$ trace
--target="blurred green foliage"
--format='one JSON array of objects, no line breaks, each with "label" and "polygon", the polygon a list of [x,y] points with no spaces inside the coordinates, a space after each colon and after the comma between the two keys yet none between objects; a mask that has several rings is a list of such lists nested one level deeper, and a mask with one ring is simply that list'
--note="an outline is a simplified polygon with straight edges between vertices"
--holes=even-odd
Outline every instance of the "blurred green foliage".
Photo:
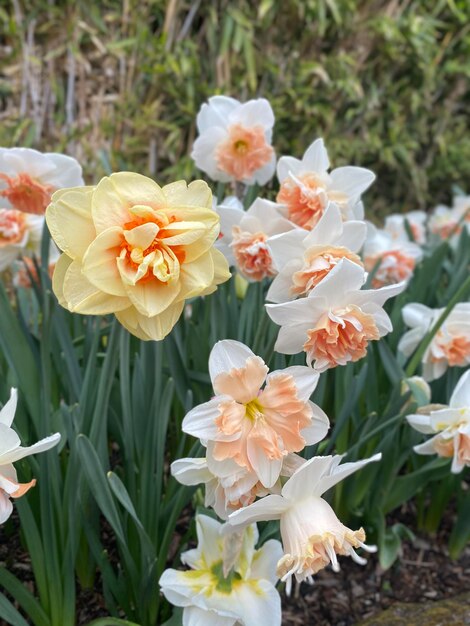
[{"label": "blurred green foliage", "polygon": [[263,0],[259,2],[219,0],[106,0],[99,3],[82,0],[13,0],[9,8],[0,8],[0,42],[4,60],[0,83],[0,144],[5,145],[29,145],[42,149],[67,151],[81,159],[89,182],[110,170],[127,168],[154,175],[160,180],[196,175],[189,154],[195,134],[195,117],[202,102],[216,92],[244,99],[263,95],[271,101],[277,118],[274,140],[278,153],[300,155],[314,138],[324,135],[334,165],[352,163],[372,168],[379,178],[365,200],[376,214],[427,207],[450,200],[452,184],[465,188],[470,174],[470,136],[467,132],[470,101],[470,5],[467,0]]}]

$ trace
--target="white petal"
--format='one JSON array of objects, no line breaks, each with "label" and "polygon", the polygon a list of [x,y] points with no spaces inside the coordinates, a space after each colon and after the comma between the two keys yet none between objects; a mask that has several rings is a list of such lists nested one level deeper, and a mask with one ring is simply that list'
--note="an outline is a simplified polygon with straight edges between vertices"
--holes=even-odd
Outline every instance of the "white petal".
[{"label": "white petal", "polygon": [[217,396],[209,401],[195,407],[187,413],[182,422],[182,430],[186,433],[203,440],[210,440],[218,436],[219,430],[215,422],[220,415],[219,406],[221,402],[232,400],[227,396]]},{"label": "white petal", "polygon": [[248,439],[247,446],[247,456],[262,485],[267,488],[271,488],[279,478],[282,466],[282,459],[269,459],[266,455],[263,449],[260,448],[257,442],[250,439]]},{"label": "white petal", "polygon": [[207,610],[193,606],[184,607],[183,616],[183,626],[235,626],[237,619],[233,617],[227,617],[221,615],[215,611]]},{"label": "white petal", "polygon": [[17,390],[13,387],[10,392],[10,397],[9,399],[0,412],[0,423],[10,427],[14,419],[15,414],[17,405]]},{"label": "white petal", "polygon": [[289,173],[297,174],[302,170],[303,166],[300,160],[290,156],[282,156],[279,160],[277,166],[277,176],[280,183],[282,183],[289,175]]},{"label": "white petal", "polygon": [[[453,392],[449,403],[451,407],[460,408],[466,408],[470,407],[470,370],[467,370],[460,378]],[[1,420],[1,414],[0,417]]]},{"label": "white petal", "polygon": [[274,584],[276,583],[278,578],[276,574],[276,570],[277,562],[282,558],[283,552],[281,543],[277,540],[271,539],[264,543],[262,547],[254,553],[254,557],[251,564],[250,577],[256,579],[264,579]]},{"label": "white petal", "polygon": [[20,447],[1,457],[2,463],[12,463],[31,455],[47,451],[58,444],[61,438],[61,434],[57,433],[55,434],[43,439],[32,446],[26,447]]},{"label": "white petal", "polygon": [[426,434],[430,434],[435,432],[430,423],[430,415],[413,414],[406,416],[407,421],[413,428],[419,432]]},{"label": "white petal", "polygon": [[366,459],[359,461],[346,463],[334,468],[333,473],[329,476],[323,476],[319,482],[317,491],[315,495],[321,495],[339,482],[371,462],[376,462],[380,461],[382,457],[381,452]]},{"label": "white petal", "polygon": [[324,142],[322,138],[318,138],[309,146],[304,154],[302,161],[305,170],[313,172],[324,173],[329,169],[330,165],[327,151],[324,145]]},{"label": "white petal", "polygon": [[244,508],[240,509],[231,514],[228,521],[229,525],[235,527],[247,525],[254,522],[280,519],[281,515],[289,508],[289,504],[283,496],[275,495],[269,495]]},{"label": "white petal", "polygon": [[0,489],[0,525],[4,523],[8,520],[11,515],[13,511],[13,506],[10,499],[4,491]]},{"label": "white petal", "polygon": [[410,327],[421,327],[423,326],[427,328],[431,322],[434,312],[427,306],[417,303],[412,303],[404,306],[402,312],[403,319],[406,325]]},{"label": "white petal", "polygon": [[306,236],[304,243],[304,247],[310,247],[316,245],[327,245],[334,242],[336,245],[336,240],[340,237],[343,231],[343,223],[340,210],[334,203],[329,203],[321,218],[311,232]]},{"label": "white petal", "polygon": [[311,402],[309,402],[313,412],[313,416],[311,425],[301,431],[301,435],[305,438],[306,445],[313,445],[324,439],[327,434],[330,427],[330,423],[328,417],[320,407]]},{"label": "white petal", "polygon": [[335,457],[331,456],[317,456],[310,459],[298,468],[285,484],[282,490],[282,497],[289,501],[290,503],[294,503],[298,500],[303,498],[307,495],[320,495],[318,487],[319,482],[322,476],[327,474],[335,460],[342,459],[339,455]]},{"label": "white petal", "polygon": [[225,96],[212,96],[207,103],[203,104],[197,116],[196,121],[199,133],[203,133],[208,129],[214,126],[220,126],[224,129],[227,125],[230,114],[240,108],[240,102],[232,98]]},{"label": "white petal", "polygon": [[210,354],[209,361],[209,371],[212,383],[219,374],[227,372],[234,368],[239,369],[245,367],[247,359],[257,356],[247,346],[240,342],[233,340],[223,340],[217,342],[214,346]]},{"label": "white petal", "polygon": [[209,470],[207,466],[207,462],[205,458],[184,458],[174,461],[171,465],[171,474],[179,483],[187,486],[191,486],[207,482],[213,479],[213,475]]},{"label": "white petal", "polygon": [[349,198],[353,202],[359,199],[362,193],[372,184],[375,179],[375,174],[371,171],[364,168],[350,166],[346,166],[335,169],[331,173],[331,188],[338,191],[345,193]]},{"label": "white petal", "polygon": [[232,120],[236,115],[236,121],[247,127],[254,126],[261,126],[266,129],[270,129],[273,127],[275,120],[273,111],[269,101],[263,98],[251,100],[241,105],[236,111],[232,111],[231,116]]}]

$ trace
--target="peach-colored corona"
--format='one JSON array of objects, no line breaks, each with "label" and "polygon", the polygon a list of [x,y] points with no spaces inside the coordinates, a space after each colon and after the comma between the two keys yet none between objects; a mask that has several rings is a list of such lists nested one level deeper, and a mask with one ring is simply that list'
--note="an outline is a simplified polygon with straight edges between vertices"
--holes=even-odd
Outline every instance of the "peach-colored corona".
[{"label": "peach-colored corona", "polygon": [[303,347],[310,362],[314,360],[320,361],[331,367],[338,365],[343,365],[350,361],[354,362],[366,356],[368,341],[380,339],[380,335],[372,315],[365,313],[354,304],[341,311],[326,314],[321,318],[315,327],[307,332],[308,338]]},{"label": "peach-colored corona", "polygon": [[10,177],[4,174],[0,174],[0,179],[6,182],[8,187],[0,191],[0,196],[6,198],[15,209],[25,212],[39,215],[43,215],[50,201],[51,196],[55,189],[52,185],[39,182],[26,173],[23,172],[14,177]]},{"label": "peach-colored corona", "polygon": [[228,128],[228,136],[218,147],[216,153],[216,158],[218,166],[222,171],[230,175],[236,180],[242,180],[251,177],[254,173],[265,165],[271,161],[274,152],[272,146],[266,141],[264,128],[260,126],[245,127],[240,124],[234,124]]},{"label": "peach-colored corona", "polygon": [[372,287],[376,289],[388,285],[397,283],[408,280],[414,271],[416,263],[415,259],[399,250],[389,250],[380,255],[369,256],[365,259],[364,264],[366,271],[371,272],[374,268],[380,259],[380,263],[372,281]]},{"label": "peach-colored corona", "polygon": [[338,263],[341,259],[346,258],[362,267],[362,262],[358,256],[346,248],[342,247],[330,247],[323,250],[317,250],[307,251],[304,257],[304,267],[293,274],[291,292],[293,296],[305,296],[317,286],[329,273]]},{"label": "peach-colored corona", "polygon": [[26,230],[26,222],[25,217],[21,211],[5,209],[0,209],[0,244],[15,244],[21,242],[24,237]]},{"label": "peach-colored corona", "polygon": [[289,178],[282,182],[280,189],[277,195],[277,202],[287,206],[288,212],[288,218],[297,225],[308,230],[313,229],[322,216],[326,205],[321,193],[323,188],[319,179],[314,174],[305,174],[298,177],[301,184]]},{"label": "peach-colored corona", "polygon": [[264,232],[251,233],[242,231],[239,226],[234,226],[232,230],[232,247],[237,266],[243,275],[255,281],[260,281],[264,278],[274,276],[275,272],[271,255],[266,243],[267,236]]}]

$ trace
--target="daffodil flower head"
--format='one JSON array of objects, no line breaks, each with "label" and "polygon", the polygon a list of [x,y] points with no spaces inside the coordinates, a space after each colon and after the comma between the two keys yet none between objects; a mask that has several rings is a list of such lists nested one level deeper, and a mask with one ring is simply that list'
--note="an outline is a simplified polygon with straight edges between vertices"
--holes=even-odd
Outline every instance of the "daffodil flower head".
[{"label": "daffodil flower head", "polygon": [[[258,539],[256,525],[249,526],[243,534],[233,538],[233,532],[225,534],[223,525],[211,518],[203,515],[197,515],[196,520],[198,547],[182,554],[181,561],[190,568],[188,571],[166,570],[161,577],[159,583],[163,594],[169,602],[176,606],[184,607],[183,622],[186,626],[197,626],[201,624],[205,626],[259,626],[264,623],[273,626],[281,626],[281,608],[280,597],[275,587],[277,581],[276,564],[282,553],[280,543],[275,540],[269,540],[258,550],[254,550]],[[234,564],[225,572],[224,562],[228,558]]]},{"label": "daffodil flower head", "polygon": [[323,139],[319,138],[312,143],[306,151],[301,160],[288,156],[284,156],[279,159],[277,166],[277,174],[280,185],[280,189],[276,198],[278,203],[284,205],[287,218],[303,229],[311,230],[316,226],[330,202],[335,203],[340,209],[344,220],[363,218],[363,209],[360,200],[361,194],[371,185],[375,178],[373,172],[364,168],[348,166],[337,168],[329,172],[330,164],[327,151],[324,144]]},{"label": "daffodil flower head", "polygon": [[28,483],[19,483],[13,463],[31,455],[46,451],[58,444],[61,435],[57,433],[44,439],[29,447],[22,447],[19,436],[11,427],[15,414],[17,403],[17,389],[12,389],[9,401],[5,405],[0,412],[0,524],[5,522],[11,514],[13,509],[10,498],[19,498],[35,485],[35,479]]},{"label": "daffodil flower head", "polygon": [[365,545],[365,533],[363,529],[353,531],[342,524],[329,504],[322,497],[323,493],[345,478],[369,463],[381,460],[381,454],[362,461],[340,464],[342,456],[314,457],[298,468],[284,486],[280,495],[269,495],[249,506],[232,513],[229,517],[229,524],[236,528],[259,521],[279,520],[284,553],[277,566],[277,572],[282,581],[287,582],[287,593],[290,593],[293,575],[298,582],[305,581],[312,582],[312,576],[330,563],[336,572],[339,568],[337,555],[350,556],[361,565],[366,561],[355,552],[358,547],[370,552],[375,552],[377,547]]},{"label": "daffodil flower head", "polygon": [[115,173],[101,180],[97,186],[62,190],[55,193],[45,215],[53,238],[63,253],[56,266],[53,279],[53,288],[61,305],[73,312],[94,315],[114,313],[121,324],[133,334],[144,340],[161,340],[169,333],[180,316],[188,298],[211,293],[217,285],[230,277],[227,264],[222,254],[213,245],[219,234],[219,217],[212,209],[212,193],[204,181],[185,182],[180,181],[161,187],[151,179],[132,173]]},{"label": "daffodil flower head", "polygon": [[407,416],[407,420],[414,429],[422,433],[433,435],[430,439],[414,447],[416,453],[426,455],[436,454],[441,457],[452,458],[451,473],[459,473],[466,467],[470,466],[470,369],[462,375],[454,390],[450,399],[449,406],[430,411],[428,415],[420,413]]},{"label": "daffodil flower head", "polygon": [[319,375],[306,366],[294,366],[268,374],[269,370],[263,360],[242,343],[231,340],[224,340],[217,343],[211,352],[209,360],[209,370],[215,394],[213,399],[192,409],[183,419],[183,431],[201,439],[203,445],[207,446],[207,456],[214,474],[220,476],[234,475],[237,469],[244,468],[255,473],[263,486],[270,489],[280,477],[284,457],[324,438],[329,428],[329,420],[322,410],[309,400],[317,384]]}]

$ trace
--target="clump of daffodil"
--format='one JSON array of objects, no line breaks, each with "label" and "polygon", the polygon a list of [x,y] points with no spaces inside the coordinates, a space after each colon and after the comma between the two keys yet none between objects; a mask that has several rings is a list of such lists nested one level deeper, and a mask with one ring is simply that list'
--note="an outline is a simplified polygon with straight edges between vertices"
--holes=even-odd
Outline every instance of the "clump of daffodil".
[{"label": "clump of daffodil", "polygon": [[46,219],[53,238],[63,252],[56,266],[53,279],[53,288],[61,305],[73,312],[95,315],[114,313],[121,324],[138,337],[145,340],[161,340],[169,333],[182,313],[186,299],[210,293],[230,276],[226,259],[213,245],[219,234],[219,217],[212,209],[212,193],[204,181],[195,181],[187,185],[186,181],[178,181],[162,187],[152,180],[139,174],[123,172],[103,178],[96,187],[69,188],[55,192],[46,213]]}]

